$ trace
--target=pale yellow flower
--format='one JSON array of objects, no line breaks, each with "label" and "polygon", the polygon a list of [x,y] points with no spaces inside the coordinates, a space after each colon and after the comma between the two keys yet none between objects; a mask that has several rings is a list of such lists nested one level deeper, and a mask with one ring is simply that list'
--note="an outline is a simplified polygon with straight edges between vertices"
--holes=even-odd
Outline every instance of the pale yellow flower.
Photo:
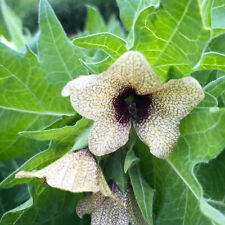
[{"label": "pale yellow flower", "polygon": [[129,132],[131,125],[130,119],[133,119],[133,124],[138,136],[145,144],[149,146],[151,153],[160,158],[166,158],[174,147],[179,137],[179,126],[180,120],[186,116],[204,98],[204,94],[200,85],[194,78],[190,77],[175,80],[171,80],[164,85],[155,74],[142,54],[138,52],[130,51],[121,56],[115,63],[110,66],[108,70],[99,75],[81,76],[69,82],[64,88],[62,92],[62,96],[70,96],[71,102],[75,110],[83,116],[87,118],[95,121],[94,125],[89,136],[89,148],[92,153],[99,156],[113,152],[125,145],[128,140]]}]

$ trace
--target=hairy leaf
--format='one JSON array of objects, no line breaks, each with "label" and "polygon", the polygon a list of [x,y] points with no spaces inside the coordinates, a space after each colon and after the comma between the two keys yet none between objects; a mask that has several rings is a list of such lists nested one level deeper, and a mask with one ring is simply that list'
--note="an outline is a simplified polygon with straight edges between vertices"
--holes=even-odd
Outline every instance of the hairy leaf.
[{"label": "hairy leaf", "polygon": [[159,0],[135,0],[131,1],[127,0],[117,0],[117,3],[119,7],[120,11],[120,17],[123,22],[124,26],[129,30],[133,29],[132,28],[132,26],[136,20],[137,17],[140,11],[144,8],[151,5],[157,5],[159,4]]},{"label": "hairy leaf", "polygon": [[135,37],[134,46],[132,49],[140,51],[144,54],[157,73],[163,81],[168,79],[167,74],[170,68],[174,68],[181,74],[189,73],[198,62],[204,49],[205,48],[210,37],[210,30],[204,26],[203,20],[204,16],[201,12],[202,9],[196,0],[186,0],[181,2],[176,0],[169,1],[161,0],[159,9],[154,9],[154,7],[149,7],[143,10],[139,15],[135,24]]}]

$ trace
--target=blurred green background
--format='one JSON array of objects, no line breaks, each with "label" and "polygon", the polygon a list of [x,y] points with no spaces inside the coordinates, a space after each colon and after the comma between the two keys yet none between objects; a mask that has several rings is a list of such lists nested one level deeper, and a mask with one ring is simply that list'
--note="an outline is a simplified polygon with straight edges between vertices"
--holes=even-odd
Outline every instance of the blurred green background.
[{"label": "blurred green background", "polygon": [[[86,5],[90,5],[96,7],[100,12],[106,22],[107,22],[113,13],[119,20],[119,13],[117,5],[115,0],[106,0],[108,1],[102,0],[49,0],[49,2],[53,8],[57,16],[64,28],[64,29],[68,36],[78,33],[84,29],[85,22],[87,14],[87,10]],[[27,28],[30,32],[34,34],[38,29],[38,6],[39,0],[4,0],[7,4],[16,14],[16,15],[22,19],[23,27]],[[8,32],[5,25],[1,12],[0,13],[0,34],[2,34],[6,37],[8,37]]]}]

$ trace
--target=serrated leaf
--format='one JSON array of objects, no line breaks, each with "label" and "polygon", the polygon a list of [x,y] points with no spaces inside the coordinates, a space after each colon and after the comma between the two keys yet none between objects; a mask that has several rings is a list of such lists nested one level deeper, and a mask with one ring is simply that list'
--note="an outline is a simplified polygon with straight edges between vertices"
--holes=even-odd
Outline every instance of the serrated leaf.
[{"label": "serrated leaf", "polygon": [[157,5],[159,4],[159,0],[135,0],[131,1],[127,0],[117,0],[117,3],[119,7],[120,11],[120,17],[123,22],[123,23],[126,28],[126,29],[131,30],[134,23],[140,11],[144,8],[151,5]]},{"label": "serrated leaf", "polygon": [[[83,119],[82,119],[75,124],[73,130],[72,128],[71,133],[65,133],[62,139],[57,140],[57,142],[51,142],[48,149],[37,154],[24,163],[24,164],[11,174],[4,180],[0,183],[0,188],[8,188],[20,183],[23,183],[24,179],[15,179],[15,174],[22,170],[36,170],[42,168],[50,163],[55,160],[59,158],[70,150],[74,144],[74,140],[79,141],[80,132],[81,133],[87,129],[86,125],[88,125],[87,120]],[[69,140],[67,141],[65,143],[65,140]]]},{"label": "serrated leaf", "polygon": [[[0,99],[1,122],[0,155],[0,159],[8,159],[17,157],[23,155],[30,154],[33,152],[41,150],[41,146],[37,147],[32,140],[25,141],[27,140],[17,134],[20,131],[31,129],[40,129],[47,126],[59,118],[60,113],[56,108],[52,109],[49,104],[48,100],[44,98],[46,93],[40,92],[40,88],[48,88],[49,86],[45,79],[45,77],[38,64],[35,55],[28,49],[25,55],[15,52],[4,45],[0,45],[0,58],[1,70],[0,68],[1,76],[0,89],[2,93]],[[36,78],[31,80],[29,79],[31,76]]]},{"label": "serrated leaf", "polygon": [[201,223],[205,225],[214,223],[224,225],[225,218],[223,213],[209,205],[206,200],[202,197],[202,188],[197,180],[193,170],[196,165],[201,162],[207,162],[208,160],[217,156],[225,146],[225,132],[224,128],[225,114],[225,110],[216,108],[200,108],[195,110],[188,116],[182,120],[180,128],[181,136],[175,149],[167,160],[160,160],[147,155],[147,150],[142,147],[137,148],[139,153],[138,155],[141,159],[142,168],[143,174],[147,180],[160,194],[155,196],[155,225],[159,224],[162,225],[170,223],[175,224],[199,224]]},{"label": "serrated leaf", "polygon": [[162,0],[158,9],[151,7],[145,8],[139,15],[135,24],[135,30],[134,28],[135,38],[134,45],[132,49],[137,50],[143,53],[158,75],[163,81],[167,80],[167,74],[171,67],[173,68],[181,74],[189,73],[192,71],[192,67],[198,63],[210,37],[210,30],[204,26],[203,20],[205,16],[201,12],[203,6],[198,4],[198,2],[194,0],[187,0],[180,2],[175,0],[171,1]]},{"label": "serrated leaf", "polygon": [[[42,129],[50,125],[62,115],[70,115],[74,113],[70,103],[61,97],[61,91],[66,82],[71,78],[84,71],[78,57],[81,53],[81,50],[72,45],[67,38],[53,12],[47,2],[44,0],[40,4],[40,20],[41,32],[39,44],[39,53],[41,61],[44,60],[44,65],[48,65],[45,69],[47,76],[43,72],[35,55],[28,49],[25,54],[15,52],[1,44],[0,59],[1,65],[0,70],[1,76],[0,89],[2,94],[0,100],[2,128],[0,157],[2,159],[8,159],[41,150],[41,146],[35,148],[34,141],[26,139],[17,135],[18,131]],[[55,65],[52,67],[50,66],[51,62]],[[68,60],[68,55],[73,57]],[[57,75],[59,71],[60,68],[60,77]],[[16,118],[12,124],[12,118]],[[58,50],[63,47],[63,51]],[[60,39],[56,40],[60,35]],[[55,75],[53,79],[53,74]]]},{"label": "serrated leaf", "polygon": [[144,218],[149,225],[152,225],[153,223],[153,211],[152,213],[153,208],[152,207],[153,203],[154,191],[144,179],[142,175],[138,165],[135,165],[129,169],[129,175],[133,189],[136,200],[139,207],[141,211]]},{"label": "serrated leaf", "polygon": [[1,67],[0,71],[1,75],[0,86],[1,95],[0,99],[1,121],[2,127],[0,132],[2,133],[0,140],[0,159],[8,159],[13,158],[30,153],[39,151],[35,146],[32,140],[25,141],[27,140],[16,133],[24,130],[39,129],[46,127],[59,118],[63,113],[63,105],[52,105],[49,101],[49,97],[54,98],[55,94],[54,83],[50,84],[46,81],[46,78],[38,64],[36,56],[28,49],[25,54],[18,53],[1,44],[0,45],[0,63]]},{"label": "serrated leaf", "polygon": [[[64,32],[60,23],[56,17],[49,3],[45,0],[40,1],[39,15],[40,31],[40,35],[38,43],[38,47],[40,62],[45,71],[46,71],[48,80],[52,82],[58,82],[58,89],[59,97],[63,86],[70,80],[71,80],[77,76],[87,74],[87,72],[80,62],[79,59],[83,57],[83,54],[80,48],[78,48],[71,43]],[[72,107],[70,109],[68,106],[64,109],[65,113],[66,111],[73,112]]]}]

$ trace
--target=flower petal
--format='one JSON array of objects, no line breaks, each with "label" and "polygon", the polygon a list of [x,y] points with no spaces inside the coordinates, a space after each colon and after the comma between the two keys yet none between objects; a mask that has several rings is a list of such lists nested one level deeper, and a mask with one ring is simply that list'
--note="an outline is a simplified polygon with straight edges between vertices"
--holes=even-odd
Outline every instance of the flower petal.
[{"label": "flower petal", "polygon": [[167,115],[168,117],[172,117],[179,120],[183,118],[196,106],[201,102],[204,97],[204,93],[201,87],[198,82],[198,81],[191,77],[185,77],[185,78],[177,80],[170,80],[168,83],[164,84],[161,90],[156,92],[152,94],[153,102],[155,110],[164,115]]},{"label": "flower petal", "polygon": [[98,118],[108,117],[110,114],[112,117],[114,110],[112,104],[112,100],[115,94],[117,94],[117,89],[108,81],[110,80],[105,79],[103,74],[98,75],[81,76],[67,83],[67,84],[62,91],[63,96],[70,96],[71,103],[73,107],[78,113],[87,118],[94,120]]},{"label": "flower petal", "polygon": [[174,120],[173,118],[167,117],[164,115],[162,115],[155,111],[153,107],[152,108],[151,106],[150,111],[148,118],[144,120],[140,123],[138,123],[134,121],[134,126],[137,133],[141,140],[147,145],[148,145],[152,154],[159,158],[166,158],[172,150],[174,147],[177,141],[180,134],[179,131],[179,120]]},{"label": "flower petal", "polygon": [[130,127],[131,126],[130,122],[122,124],[113,120],[110,118],[108,119],[95,121],[94,125],[89,135],[89,148],[92,153],[99,156],[113,152],[120,148],[121,146],[125,145],[128,140],[129,133]]},{"label": "flower petal", "polygon": [[109,69],[106,71],[107,75],[113,79],[119,79],[121,84],[125,86],[129,86],[135,89],[138,95],[145,95],[155,91],[159,89],[162,85],[162,84],[160,80],[149,65],[145,58],[141,53],[133,51],[129,51],[121,56],[115,63],[111,65]]},{"label": "flower petal", "polygon": [[114,196],[109,188],[103,175],[101,170],[97,164],[93,156],[88,149],[84,149],[79,151],[65,154],[64,156],[47,166],[40,170],[34,170],[29,172],[25,171],[21,171],[15,175],[16,178],[31,178],[36,177],[45,179],[47,184],[53,187],[72,192],[101,192],[105,196],[109,196],[114,198]]}]

